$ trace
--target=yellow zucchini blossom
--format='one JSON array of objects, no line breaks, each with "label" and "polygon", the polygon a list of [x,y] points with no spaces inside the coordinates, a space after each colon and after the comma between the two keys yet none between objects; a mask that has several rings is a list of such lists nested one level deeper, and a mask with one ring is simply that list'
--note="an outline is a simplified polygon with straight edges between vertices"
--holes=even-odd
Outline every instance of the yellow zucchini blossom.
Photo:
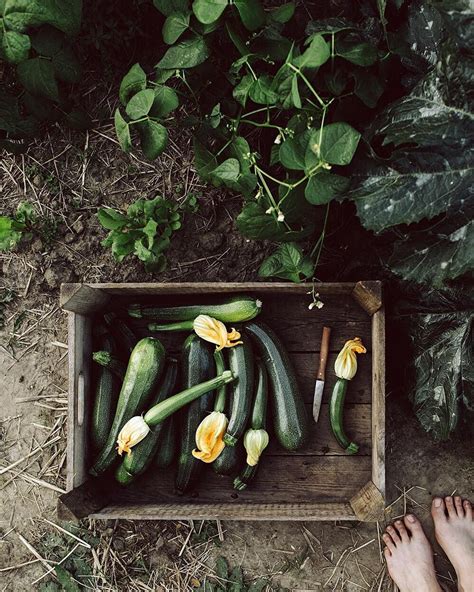
[{"label": "yellow zucchini blossom", "polygon": [[354,377],[357,371],[357,361],[356,354],[366,353],[367,351],[359,337],[355,337],[354,339],[347,341],[338,355],[335,364],[335,375],[339,378],[350,380]]},{"label": "yellow zucchini blossom", "polygon": [[248,429],[244,436],[244,444],[247,454],[247,464],[250,466],[256,466],[258,463],[261,455],[269,443],[269,436],[265,429]]},{"label": "yellow zucchini blossom", "polygon": [[134,416],[123,426],[118,436],[117,443],[117,450],[120,457],[125,452],[130,455],[132,446],[133,447],[143,440],[148,434],[150,432],[150,428],[144,420],[142,416]]},{"label": "yellow zucchini blossom", "polygon": [[220,350],[226,347],[232,347],[242,343],[243,342],[239,340],[241,336],[239,332],[234,329],[228,332],[225,325],[220,321],[207,315],[200,315],[194,319],[193,327],[196,333],[199,337],[209,342],[216,344],[216,349]]},{"label": "yellow zucchini blossom", "polygon": [[196,458],[201,460],[206,463],[212,463],[221,453],[225,446],[223,438],[227,428],[228,420],[223,412],[213,411],[206,417],[201,422],[196,432],[196,443],[197,449],[192,451],[192,455]]}]

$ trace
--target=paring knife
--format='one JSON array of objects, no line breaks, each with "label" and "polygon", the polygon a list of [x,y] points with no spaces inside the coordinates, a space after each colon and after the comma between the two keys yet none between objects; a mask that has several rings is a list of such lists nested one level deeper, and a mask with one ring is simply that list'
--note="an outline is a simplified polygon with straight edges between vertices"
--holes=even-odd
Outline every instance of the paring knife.
[{"label": "paring knife", "polygon": [[322,400],[325,380],[325,372],[328,355],[331,330],[329,327],[323,327],[320,352],[320,360],[314,392],[313,407],[313,413],[314,421],[318,422]]}]

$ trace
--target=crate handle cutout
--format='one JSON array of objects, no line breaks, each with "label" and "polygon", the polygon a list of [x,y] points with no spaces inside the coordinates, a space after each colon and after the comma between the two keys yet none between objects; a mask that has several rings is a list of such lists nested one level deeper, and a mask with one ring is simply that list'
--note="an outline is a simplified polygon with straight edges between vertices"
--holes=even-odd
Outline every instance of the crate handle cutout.
[{"label": "crate handle cutout", "polygon": [[77,380],[77,422],[78,426],[82,426],[84,422],[85,412],[85,379],[84,374],[81,370],[78,375]]}]

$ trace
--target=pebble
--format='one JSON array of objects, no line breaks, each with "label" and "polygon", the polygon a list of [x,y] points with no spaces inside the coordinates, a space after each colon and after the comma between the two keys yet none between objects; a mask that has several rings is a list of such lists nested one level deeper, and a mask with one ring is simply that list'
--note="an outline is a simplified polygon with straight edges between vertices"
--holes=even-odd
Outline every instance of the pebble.
[{"label": "pebble", "polygon": [[80,234],[84,231],[85,227],[84,224],[81,219],[78,219],[72,226],[72,228],[76,234]]}]

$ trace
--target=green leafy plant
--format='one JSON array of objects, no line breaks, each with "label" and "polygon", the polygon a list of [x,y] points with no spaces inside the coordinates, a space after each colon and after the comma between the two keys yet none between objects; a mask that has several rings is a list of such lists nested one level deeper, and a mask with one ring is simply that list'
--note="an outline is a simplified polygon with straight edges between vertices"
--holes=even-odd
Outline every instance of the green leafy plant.
[{"label": "green leafy plant", "polygon": [[12,217],[4,216],[0,216],[0,251],[5,251],[12,250],[23,239],[31,238],[33,229],[37,219],[32,204],[25,202],[21,202],[18,206],[16,212]]},{"label": "green leafy plant", "polygon": [[151,200],[138,200],[130,205],[125,213],[109,207],[101,208],[98,212],[98,218],[102,226],[110,231],[101,245],[111,248],[114,258],[120,262],[129,255],[134,255],[143,262],[146,270],[152,272],[159,272],[165,269],[167,263],[165,253],[169,246],[172,233],[181,228],[183,211],[197,208],[197,198],[193,195],[189,195],[181,205],[161,197],[157,197]]},{"label": "green leafy plant", "polygon": [[21,88],[19,93],[11,93],[4,81],[0,86],[0,148],[6,148],[15,152],[24,148],[24,141],[29,139],[39,132],[41,122],[61,119],[73,127],[85,128],[88,124],[87,116],[81,111],[74,107],[65,91],[67,86],[78,82],[81,74],[81,67],[72,47],[71,38],[79,32],[82,8],[82,0],[66,0],[60,3],[50,0],[29,0],[28,2],[16,0],[6,0],[0,3],[0,59],[9,64],[12,76],[15,76]]},{"label": "green leafy plant", "polygon": [[276,251],[263,262],[259,270],[259,274],[263,277],[277,277],[295,282],[312,277],[314,269],[314,262],[308,257],[304,256],[301,248],[296,243],[286,243],[279,246]]},{"label": "green leafy plant", "polygon": [[[195,165],[201,177],[216,186],[223,186],[244,196],[243,210],[237,218],[237,226],[246,238],[305,244],[314,239],[306,255],[318,265],[332,201],[354,200],[359,218],[365,229],[379,233],[395,229],[392,254],[387,263],[394,272],[412,280],[437,284],[461,276],[472,268],[473,229],[469,218],[474,199],[467,195],[473,174],[469,160],[473,118],[467,106],[467,93],[449,93],[454,84],[461,88],[469,70],[466,60],[453,43],[468,47],[459,32],[457,42],[447,36],[447,14],[420,0],[411,1],[400,11],[400,4],[367,3],[334,16],[330,7],[321,10],[321,18],[309,21],[304,32],[299,28],[295,4],[290,2],[277,8],[264,8],[259,0],[249,2],[205,0],[164,2],[155,0],[154,5],[165,17],[162,33],[168,48],[156,64],[154,85],[172,84],[188,104],[196,106],[191,116],[179,123],[193,126]],[[299,281],[308,275],[282,271],[280,250],[260,268],[265,277],[274,269],[276,276]],[[147,84],[143,70],[140,85],[134,92],[143,92]],[[162,130],[158,154],[165,148],[166,139]],[[421,228],[406,227],[421,222]],[[425,228],[423,220],[434,220]]]}]

